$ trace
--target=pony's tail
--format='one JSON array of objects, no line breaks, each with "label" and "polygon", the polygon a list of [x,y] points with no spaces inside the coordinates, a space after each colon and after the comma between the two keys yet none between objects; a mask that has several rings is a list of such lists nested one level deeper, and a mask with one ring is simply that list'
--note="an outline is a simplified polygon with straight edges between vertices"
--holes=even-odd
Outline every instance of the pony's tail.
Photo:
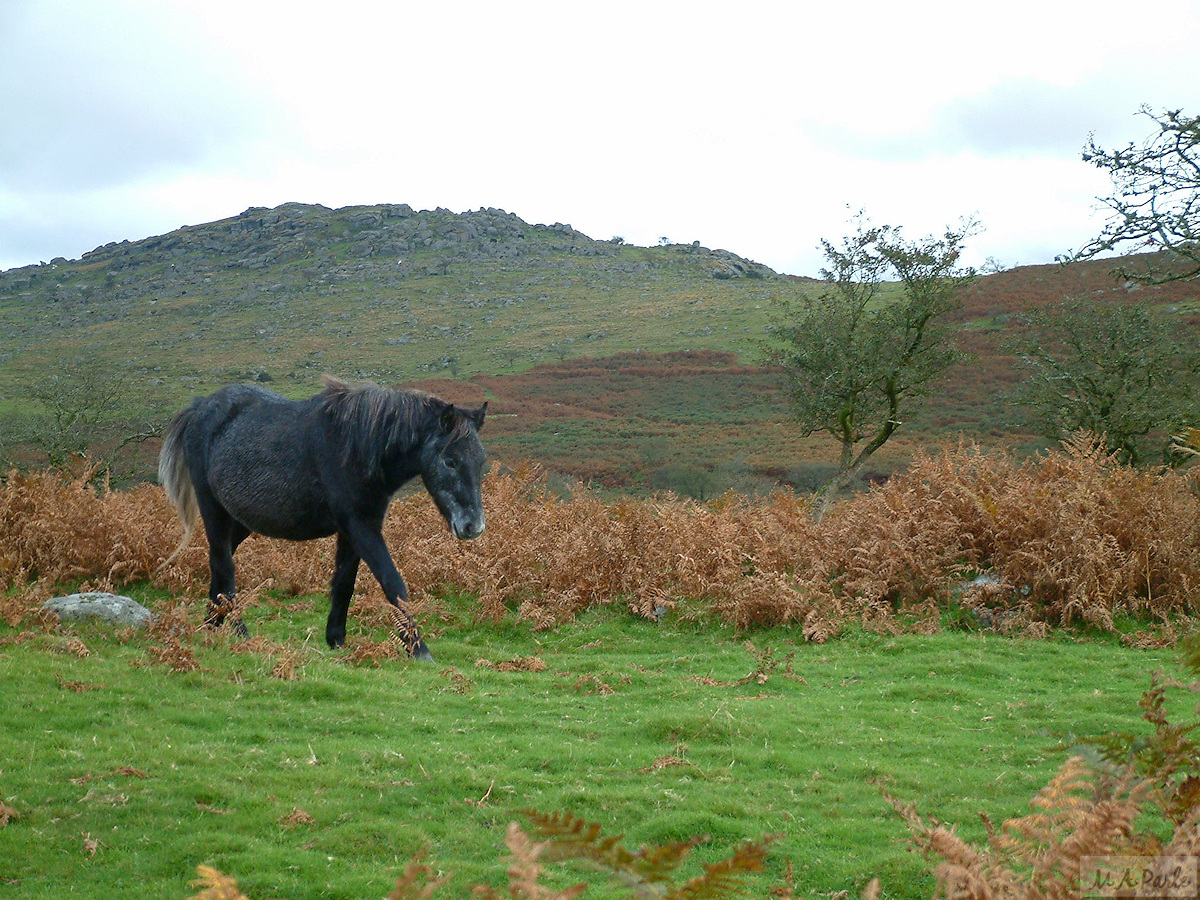
[{"label": "pony's tail", "polygon": [[186,409],[178,414],[168,430],[159,455],[158,477],[183,526],[184,533],[181,541],[174,551],[155,570],[154,575],[158,574],[171,564],[190,543],[195,532],[200,514],[195,491],[187,464],[183,443],[184,434],[191,417],[191,409]]}]

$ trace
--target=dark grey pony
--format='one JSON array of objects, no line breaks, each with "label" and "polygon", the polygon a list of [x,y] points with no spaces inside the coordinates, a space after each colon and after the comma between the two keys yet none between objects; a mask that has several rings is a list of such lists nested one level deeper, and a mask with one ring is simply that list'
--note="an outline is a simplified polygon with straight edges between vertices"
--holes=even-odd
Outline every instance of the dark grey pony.
[{"label": "dark grey pony", "polygon": [[208,537],[211,578],[207,622],[217,627],[223,622],[235,591],[233,552],[250,533],[298,541],[338,535],[326,639],[331,648],[344,644],[347,613],[360,561],[365,561],[392,605],[397,629],[410,656],[433,659],[407,607],[407,589],[382,537],[382,524],[392,494],[418,474],[456,538],[473,540],[485,531],[480,487],[486,455],[478,436],[488,406],[464,410],[427,393],[389,389],[372,384],[353,387],[331,376],[323,376],[324,391],[308,400],[291,401],[259,386],[233,385],[196,400],[176,416],[166,435],[159,459],[159,477],[184,526],[184,538],[163,568],[191,541],[199,517]]}]

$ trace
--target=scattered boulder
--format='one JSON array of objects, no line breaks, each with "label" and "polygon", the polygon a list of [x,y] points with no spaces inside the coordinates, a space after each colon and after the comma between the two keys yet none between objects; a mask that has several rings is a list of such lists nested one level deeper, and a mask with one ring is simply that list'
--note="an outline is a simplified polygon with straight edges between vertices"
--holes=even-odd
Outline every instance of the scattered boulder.
[{"label": "scattered boulder", "polygon": [[141,627],[147,624],[152,617],[150,610],[129,597],[103,592],[86,592],[52,598],[43,605],[43,609],[57,614],[61,620],[75,620],[98,619],[118,627]]}]

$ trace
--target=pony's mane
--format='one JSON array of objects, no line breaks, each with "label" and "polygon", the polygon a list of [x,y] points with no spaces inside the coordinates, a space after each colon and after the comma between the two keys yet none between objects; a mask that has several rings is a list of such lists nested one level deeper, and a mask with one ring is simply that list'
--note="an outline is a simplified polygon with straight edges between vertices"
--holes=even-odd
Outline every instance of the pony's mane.
[{"label": "pony's mane", "polygon": [[385,452],[398,447],[408,447],[415,443],[418,433],[448,404],[435,396],[422,391],[389,389],[368,381],[359,385],[352,385],[331,375],[323,375],[321,396],[332,431],[342,448],[343,463],[360,465],[366,474],[379,471]]}]

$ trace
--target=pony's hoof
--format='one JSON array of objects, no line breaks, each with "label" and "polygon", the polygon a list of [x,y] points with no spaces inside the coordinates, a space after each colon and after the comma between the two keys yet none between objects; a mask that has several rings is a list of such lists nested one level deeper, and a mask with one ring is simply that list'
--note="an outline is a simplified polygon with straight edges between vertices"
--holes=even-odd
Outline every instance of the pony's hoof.
[{"label": "pony's hoof", "polygon": [[424,641],[420,641],[411,651],[412,658],[419,661],[433,663],[434,659]]}]

